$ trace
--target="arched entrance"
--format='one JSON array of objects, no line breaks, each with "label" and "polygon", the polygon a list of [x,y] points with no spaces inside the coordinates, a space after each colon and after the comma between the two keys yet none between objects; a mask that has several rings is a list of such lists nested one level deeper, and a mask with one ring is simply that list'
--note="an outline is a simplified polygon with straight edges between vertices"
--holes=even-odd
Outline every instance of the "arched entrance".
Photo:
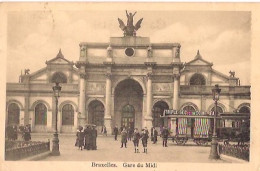
[{"label": "arched entrance", "polygon": [[[167,126],[167,119],[160,118],[162,117],[159,116],[162,116],[164,111],[165,110],[169,109],[169,107],[167,103],[163,101],[159,101],[155,103],[153,107],[153,127],[158,127]],[[166,120],[166,122],[164,121],[165,120]]]},{"label": "arched entrance", "polygon": [[15,103],[11,103],[8,107],[8,125],[19,125],[20,114],[20,110],[19,106]]},{"label": "arched entrance", "polygon": [[128,126],[136,127],[140,130],[142,127],[142,121],[143,101],[143,90],[139,83],[136,81],[132,79],[127,79],[122,81],[116,86],[114,94],[114,124],[118,125],[119,127]]},{"label": "arched entrance", "polygon": [[100,132],[102,127],[104,124],[104,107],[103,103],[98,100],[95,100],[91,102],[90,103],[88,107],[88,123],[93,124],[95,124],[97,126],[97,130]]}]

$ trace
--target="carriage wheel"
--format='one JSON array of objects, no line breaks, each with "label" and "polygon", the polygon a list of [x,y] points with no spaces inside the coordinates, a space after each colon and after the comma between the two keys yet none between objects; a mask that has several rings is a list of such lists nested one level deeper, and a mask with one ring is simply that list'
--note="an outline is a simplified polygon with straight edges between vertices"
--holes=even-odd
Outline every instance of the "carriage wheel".
[{"label": "carriage wheel", "polygon": [[184,138],[177,138],[176,141],[177,144],[179,145],[183,145],[188,141]]}]

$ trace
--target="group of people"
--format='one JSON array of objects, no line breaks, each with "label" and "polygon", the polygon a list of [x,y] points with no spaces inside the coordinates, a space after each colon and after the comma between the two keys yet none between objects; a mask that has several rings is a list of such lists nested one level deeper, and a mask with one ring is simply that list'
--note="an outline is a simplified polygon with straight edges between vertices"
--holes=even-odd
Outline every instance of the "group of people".
[{"label": "group of people", "polygon": [[21,125],[20,126],[14,125],[8,125],[6,128],[6,136],[8,140],[12,140],[13,141],[18,140],[22,141],[22,140],[26,141],[30,141],[31,139],[31,127],[29,124],[25,126]]},{"label": "group of people", "polygon": [[[126,149],[127,147],[127,142],[129,141],[133,141],[134,146],[135,150],[135,153],[140,153],[139,150],[139,141],[141,140],[143,148],[143,153],[147,153],[147,147],[149,136],[149,132],[147,128],[148,127],[146,127],[139,132],[138,128],[132,129],[134,128],[129,127],[127,128],[123,126],[119,130],[117,126],[115,126],[113,130],[114,138],[117,142],[117,138],[120,133],[121,137],[121,148],[125,147]],[[96,150],[97,148],[96,142],[97,138],[97,133],[96,126],[94,125],[87,125],[84,130],[82,126],[80,126],[77,132],[77,138],[75,146],[78,146],[79,149],[83,150],[83,148],[89,150]],[[165,127],[163,127],[160,133],[161,138],[162,136],[163,143],[163,147],[167,147],[167,140],[170,133],[168,129]],[[151,127],[151,140],[153,144],[157,143],[159,134],[155,127]],[[102,126],[101,133],[105,135],[107,135],[107,131],[105,126]]]},{"label": "group of people", "polygon": [[77,137],[75,145],[76,147],[77,145],[78,149],[83,150],[83,148],[89,150],[97,150],[97,143],[96,145],[97,133],[96,126],[94,125],[86,125],[84,129],[83,128],[82,126],[79,126],[78,130],[76,135]]},{"label": "group of people", "polygon": [[[135,128],[133,133],[130,133],[130,138],[128,138],[129,133],[129,129],[123,128],[122,132],[121,133],[121,147],[122,149],[124,145],[126,149],[127,148],[126,143],[127,145],[127,140],[131,141],[131,137],[132,138],[134,139],[132,140],[134,144],[135,149],[135,153],[139,153],[139,147],[138,149],[139,144],[139,140],[141,139],[144,150],[144,151],[142,152],[147,153],[147,144],[149,136],[149,132],[148,132],[147,128],[142,129],[142,131],[143,132],[139,133],[138,128]],[[115,133],[115,137],[117,136]],[[114,130],[115,132],[115,129]]]}]

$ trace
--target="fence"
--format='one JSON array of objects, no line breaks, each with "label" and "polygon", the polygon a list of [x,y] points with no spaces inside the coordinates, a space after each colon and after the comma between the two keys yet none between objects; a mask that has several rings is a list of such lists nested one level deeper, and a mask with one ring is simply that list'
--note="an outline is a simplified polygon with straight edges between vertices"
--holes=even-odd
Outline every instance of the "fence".
[{"label": "fence", "polygon": [[5,160],[21,160],[21,159],[35,155],[49,151],[50,151],[50,142],[39,142],[31,141],[27,142],[21,141],[6,141],[5,158]]},{"label": "fence", "polygon": [[249,156],[250,146],[248,145],[219,145],[219,150],[220,154],[222,154],[234,157],[248,161],[249,161]]}]

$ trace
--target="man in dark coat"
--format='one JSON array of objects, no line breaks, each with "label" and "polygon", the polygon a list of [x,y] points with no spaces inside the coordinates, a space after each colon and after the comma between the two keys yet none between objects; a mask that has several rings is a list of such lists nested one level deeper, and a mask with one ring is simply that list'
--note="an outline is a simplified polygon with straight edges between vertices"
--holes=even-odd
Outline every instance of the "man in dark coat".
[{"label": "man in dark coat", "polygon": [[155,127],[152,127],[151,130],[151,141],[155,141],[153,140],[154,136],[154,131]]},{"label": "man in dark coat", "polygon": [[127,147],[126,148],[127,138],[127,132],[124,127],[123,130],[121,133],[121,147],[122,149],[124,144],[125,146],[126,149]]},{"label": "man in dark coat", "polygon": [[87,126],[84,131],[85,139],[85,144],[84,149],[90,150],[92,142],[91,141],[92,137],[91,136],[92,132],[90,126]]},{"label": "man in dark coat", "polygon": [[92,150],[97,150],[96,139],[97,141],[97,132],[95,124],[93,127],[92,125]]},{"label": "man in dark coat", "polygon": [[144,148],[144,152],[142,152],[147,154],[147,146],[149,135],[148,131],[144,129],[143,128],[141,136],[143,148]]},{"label": "man in dark coat", "polygon": [[118,129],[117,125],[116,125],[113,131],[115,136],[115,140],[117,141]]},{"label": "man in dark coat", "polygon": [[153,144],[157,143],[157,140],[158,132],[154,127],[153,134]]},{"label": "man in dark coat", "polygon": [[165,127],[164,126],[162,133],[163,143],[163,147],[167,147],[167,138],[168,140],[169,130]]},{"label": "man in dark coat", "polygon": [[139,148],[138,150],[140,136],[141,136],[137,128],[135,128],[133,135],[133,141],[135,149],[135,153],[139,153]]}]

